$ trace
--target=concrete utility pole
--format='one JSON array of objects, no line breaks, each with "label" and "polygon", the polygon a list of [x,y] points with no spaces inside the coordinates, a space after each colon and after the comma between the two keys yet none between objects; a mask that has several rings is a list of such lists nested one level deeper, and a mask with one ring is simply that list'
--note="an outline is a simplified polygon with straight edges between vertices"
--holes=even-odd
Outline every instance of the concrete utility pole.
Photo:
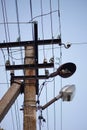
[{"label": "concrete utility pole", "polygon": [[17,80],[15,81],[14,82],[5,94],[0,101],[0,123],[2,121],[5,116],[12,105],[19,95],[21,91],[21,82]]},{"label": "concrete utility pole", "polygon": [[14,42],[4,43],[0,43],[0,48],[17,47],[24,46],[25,48],[25,62],[24,64],[14,65],[6,65],[6,70],[19,70],[23,69],[24,71],[24,75],[17,75],[19,76],[14,75],[12,78],[15,80],[23,80],[24,84],[24,129],[22,130],[36,130],[36,95],[38,95],[38,81],[41,79],[47,79],[47,75],[39,75],[38,73],[38,69],[51,68],[55,67],[54,66],[54,63],[38,63],[38,46],[40,45],[44,45],[42,44],[46,45],[57,44],[61,45],[61,39],[50,39],[42,40],[38,40],[38,27],[36,22],[34,22],[34,37],[33,41],[28,41]]},{"label": "concrete utility pole", "polygon": [[[24,97],[24,130],[36,130],[36,94],[38,90],[38,79],[37,81],[38,70],[35,66],[33,69],[29,69],[25,70],[25,76],[36,76],[36,78],[32,79],[25,79]],[[28,64],[32,64],[36,66],[37,66],[38,62],[38,48],[36,43],[38,39],[38,33],[37,24],[38,23],[34,22],[34,45],[29,46],[25,46],[25,65]]]},{"label": "concrete utility pole", "polygon": [[[24,95],[24,130],[36,130],[36,80],[34,79],[25,79]],[[25,49],[25,64],[34,64],[35,62],[34,56],[35,54],[34,50],[34,46],[30,45],[32,46],[26,46]],[[35,76],[35,69],[26,69],[25,72],[25,76]]]}]

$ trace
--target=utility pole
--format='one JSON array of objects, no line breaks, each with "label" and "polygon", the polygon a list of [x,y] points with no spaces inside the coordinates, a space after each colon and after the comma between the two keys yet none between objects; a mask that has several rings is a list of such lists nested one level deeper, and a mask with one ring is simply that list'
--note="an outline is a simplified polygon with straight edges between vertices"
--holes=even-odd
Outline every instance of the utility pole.
[{"label": "utility pole", "polygon": [[37,43],[36,43],[38,39],[38,33],[37,24],[38,23],[34,22],[34,45],[28,46],[25,47],[25,65],[28,64],[33,64],[35,65],[34,69],[29,69],[25,70],[25,76],[34,76],[37,78],[33,79],[25,79],[24,97],[24,130],[36,130],[36,93],[38,93],[38,81],[37,77],[38,73],[38,68],[36,68],[36,67],[38,63],[38,50]]},{"label": "utility pole", "polygon": [[37,24],[35,21],[34,26],[34,37],[33,41],[26,41],[16,42],[0,43],[0,48],[16,47],[20,47],[21,46],[25,47],[25,55],[24,64],[12,65],[6,65],[6,70],[24,70],[24,75],[14,75],[12,76],[13,80],[23,80],[23,84],[24,84],[23,88],[24,96],[24,125],[24,129],[22,130],[36,130],[36,95],[38,95],[38,81],[41,79],[47,79],[47,75],[39,75],[38,72],[39,69],[49,68],[53,68],[54,67],[54,63],[38,63],[38,46],[45,45],[57,44],[61,45],[61,39],[50,39],[42,40],[38,40]]},{"label": "utility pole", "polygon": [[[36,80],[34,79],[25,79],[24,95],[24,130],[36,130]],[[25,64],[33,64],[35,63],[34,56],[34,46],[26,46],[25,49]],[[35,76],[35,69],[28,69],[26,70],[25,71],[25,76]]]},{"label": "utility pole", "polygon": [[10,109],[12,105],[15,101],[21,92],[21,82],[16,80],[16,81],[13,82],[11,86],[7,91],[0,101],[0,122],[1,122],[7,113],[9,109]]}]

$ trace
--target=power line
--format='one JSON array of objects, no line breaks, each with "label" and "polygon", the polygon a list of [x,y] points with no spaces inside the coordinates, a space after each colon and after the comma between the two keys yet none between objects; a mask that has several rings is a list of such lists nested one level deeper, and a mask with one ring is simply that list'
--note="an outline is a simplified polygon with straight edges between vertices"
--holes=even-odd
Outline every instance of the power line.
[{"label": "power line", "polygon": [[[21,36],[20,27],[19,20],[19,16],[18,5],[17,0],[15,0],[16,11],[17,21],[18,31],[18,35],[19,43],[21,40]],[[20,47],[21,52],[21,56],[22,62],[23,64],[23,56],[22,47]]]},{"label": "power line", "polygon": [[6,4],[5,0],[3,0],[4,4],[5,15],[6,21],[7,24],[4,25],[7,25],[7,31],[8,37],[8,41],[10,41],[10,34],[9,30],[8,21],[7,13]]},{"label": "power line", "polygon": [[[49,130],[49,117],[48,112],[48,108],[46,109],[47,121],[47,130]],[[47,85],[46,88],[46,102],[48,102],[47,95]]]},{"label": "power line", "polygon": [[81,42],[76,43],[72,43],[71,41],[71,45],[87,45],[87,42],[83,42],[79,43]]},{"label": "power line", "polygon": [[[73,45],[76,46],[74,45],[79,46],[87,45],[87,42],[80,42],[76,43],[68,42],[71,44],[71,48]],[[12,52],[9,51],[9,55],[11,53],[18,53],[13,55],[17,55],[19,52],[19,55],[21,50],[19,49],[12,49],[11,48]],[[52,50],[52,47],[46,47],[45,50]],[[58,49],[60,48],[59,46],[57,46],[53,48],[55,49],[53,50]],[[39,48],[39,51],[42,51],[44,49]],[[7,51],[8,50],[3,48],[3,51]],[[64,49],[64,46],[61,46],[62,49],[63,47]],[[64,42],[63,44],[65,44]],[[22,50],[24,50],[23,48]],[[30,50],[29,48],[28,50]],[[44,43],[44,40],[43,41]],[[44,46],[45,46],[45,45],[44,44]]]},{"label": "power line", "polygon": [[18,126],[19,121],[18,123],[17,113],[16,104],[16,102],[14,106],[15,106],[15,112],[16,124],[17,130],[19,130],[19,124]]},{"label": "power line", "polygon": [[7,38],[8,40],[7,35],[7,33],[5,21],[5,16],[4,5],[3,0],[1,0],[1,3],[2,7],[1,5],[2,9],[3,19],[4,29],[5,33],[6,43],[8,41]]},{"label": "power line", "polygon": [[[52,12],[44,13],[40,15],[34,16],[36,17],[30,17],[32,18],[28,21],[23,21],[25,22],[19,21],[19,24],[30,24],[30,21],[31,23],[34,19],[43,17],[54,13],[58,12],[58,10],[53,10]],[[9,24],[7,25],[12,24],[17,24],[16,20],[15,22],[9,22],[11,21],[7,22],[5,20],[5,23],[1,22],[0,21],[0,25],[5,24]],[[31,4],[30,3],[30,5],[31,5]],[[32,15],[31,14],[31,16],[32,16]]]},{"label": "power line", "polygon": [[[15,114],[16,120],[17,124],[16,122],[17,126],[17,130],[21,130],[20,117],[19,118],[18,106],[18,100],[16,98],[15,107]],[[17,112],[18,112],[18,113],[17,114]]]},{"label": "power line", "polygon": [[[51,29],[51,35],[53,39],[53,26],[52,17],[52,13],[50,13],[50,17]],[[52,4],[51,0],[50,1],[50,12],[52,12]]]},{"label": "power line", "polygon": [[[3,17],[4,27],[5,34],[6,42],[8,41],[8,37],[7,32],[5,21],[7,20],[6,14],[6,10],[5,1],[1,0],[2,10]],[[7,48],[8,54],[9,54],[9,48]],[[9,60],[9,55],[8,57]],[[7,25],[7,27],[8,27],[8,26]]]},{"label": "power line", "polygon": [[[59,37],[62,38],[61,25],[61,21],[60,8],[60,0],[58,0],[58,11],[59,25]],[[62,100],[60,103],[60,118],[61,120],[60,125],[60,129],[62,130],[62,124],[63,126],[62,119]],[[61,66],[62,62],[62,46],[60,46],[60,58],[59,63]],[[60,78],[60,88],[62,88],[62,78]]]},{"label": "power line", "polygon": [[[51,34],[53,40],[53,22],[52,13],[50,13],[50,17],[51,29]],[[55,106],[55,102],[54,104],[54,130],[56,130],[56,115]],[[55,79],[54,77],[53,86],[53,95],[55,98]],[[50,0],[50,12],[52,12],[52,1]],[[54,49],[52,44],[52,56],[54,60]],[[55,67],[53,70],[54,72]]]},{"label": "power line", "polygon": [[[31,21],[33,20],[33,16],[32,9],[32,0],[30,0],[30,9]],[[32,28],[32,38],[34,39],[34,37],[33,34],[34,36],[33,29],[33,24],[31,24]]]},{"label": "power line", "polygon": [[9,55],[12,59],[17,60],[24,60],[24,57],[23,59],[21,58],[16,58],[10,55]]},{"label": "power line", "polygon": [[11,84],[9,83],[2,82],[4,83],[0,82],[0,84],[9,84],[7,85]]},{"label": "power line", "polygon": [[58,0],[58,12],[59,24],[59,33],[61,39],[61,24],[60,11],[60,0]]},{"label": "power line", "polygon": [[[43,43],[44,43],[44,35],[43,22],[43,7],[42,0],[40,0],[41,13],[41,25],[42,35]],[[45,48],[44,44],[43,45],[43,50],[44,60],[45,58]]]},{"label": "power line", "polygon": [[53,79],[51,80],[47,80],[46,82],[46,80],[41,84],[39,88],[39,92],[38,97],[40,97],[42,91],[44,86],[47,84],[45,83],[53,82],[55,80]]}]

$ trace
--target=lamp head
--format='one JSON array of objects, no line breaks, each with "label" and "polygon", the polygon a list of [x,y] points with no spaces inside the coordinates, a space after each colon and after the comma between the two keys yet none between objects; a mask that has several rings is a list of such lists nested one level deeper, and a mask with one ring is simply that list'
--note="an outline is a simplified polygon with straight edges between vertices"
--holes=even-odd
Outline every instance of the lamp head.
[{"label": "lamp head", "polygon": [[60,66],[57,70],[58,75],[64,78],[67,78],[74,74],[74,73],[76,70],[76,65],[74,63],[68,62],[70,63],[66,63]]},{"label": "lamp head", "polygon": [[68,62],[70,63],[66,63],[60,66],[57,70],[57,71],[52,73],[48,76],[47,77],[47,78],[51,78],[57,76],[58,75],[64,78],[67,78],[74,74],[74,73],[76,70],[76,65],[74,63]]},{"label": "lamp head", "polygon": [[60,90],[61,97],[63,101],[71,101],[73,98],[75,94],[75,85],[67,85]]}]

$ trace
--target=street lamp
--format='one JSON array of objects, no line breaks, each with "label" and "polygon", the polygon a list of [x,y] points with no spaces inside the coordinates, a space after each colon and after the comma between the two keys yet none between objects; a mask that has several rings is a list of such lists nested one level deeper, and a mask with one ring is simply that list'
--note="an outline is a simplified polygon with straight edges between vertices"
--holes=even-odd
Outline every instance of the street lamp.
[{"label": "street lamp", "polygon": [[67,78],[74,74],[74,73],[76,70],[76,65],[74,63],[68,62],[70,63],[66,63],[62,65],[58,68],[56,72],[54,72],[47,76],[49,77],[46,78],[51,78],[57,76],[58,75],[64,78]]},{"label": "street lamp", "polygon": [[44,110],[45,109],[53,103],[61,98],[63,101],[71,101],[73,98],[75,94],[75,85],[67,85],[65,86],[60,90],[59,95],[55,97],[43,106],[39,106],[40,108],[40,109]]}]

